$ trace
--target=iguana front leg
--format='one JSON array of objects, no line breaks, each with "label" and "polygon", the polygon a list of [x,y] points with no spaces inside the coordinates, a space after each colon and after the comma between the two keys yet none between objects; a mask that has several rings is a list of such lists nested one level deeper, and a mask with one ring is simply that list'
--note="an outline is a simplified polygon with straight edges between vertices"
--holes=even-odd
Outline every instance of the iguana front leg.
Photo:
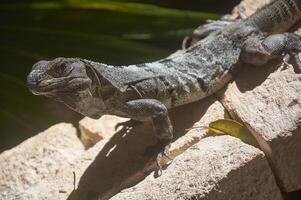
[{"label": "iguana front leg", "polygon": [[301,62],[298,56],[298,53],[301,52],[301,41],[299,36],[295,34],[291,33],[283,33],[281,34],[276,34],[265,37],[261,35],[252,36],[246,41],[242,50],[241,57],[242,61],[246,63],[258,66],[261,66],[265,64],[270,60],[277,58],[283,58],[288,54],[294,61],[294,68],[296,73],[301,73]]},{"label": "iguana front leg", "polygon": [[137,100],[127,101],[125,109],[128,116],[133,119],[140,121],[144,121],[151,120],[153,125],[154,131],[158,140],[158,144],[151,148],[158,153],[156,159],[160,171],[161,170],[160,159],[163,155],[167,156],[167,152],[170,146],[171,141],[173,137],[173,131],[171,123],[168,115],[168,111],[165,105],[159,101],[154,99],[139,99]]}]

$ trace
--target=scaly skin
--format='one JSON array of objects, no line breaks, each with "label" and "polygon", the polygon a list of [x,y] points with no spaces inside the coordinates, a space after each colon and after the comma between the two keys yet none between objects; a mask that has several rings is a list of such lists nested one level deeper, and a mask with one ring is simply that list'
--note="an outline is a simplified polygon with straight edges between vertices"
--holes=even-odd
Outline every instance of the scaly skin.
[{"label": "scaly skin", "polygon": [[256,13],[249,17],[251,18],[246,19],[246,23],[249,23],[254,26],[259,30],[262,32],[273,33],[278,33],[286,31],[291,27],[298,21],[300,20],[301,16],[301,1],[299,0],[273,0],[269,5],[265,6],[256,12]]},{"label": "scaly skin", "polygon": [[[86,116],[97,118],[104,114],[111,114],[130,118],[140,121],[152,120],[155,133],[158,139],[157,151],[159,150],[157,161],[166,153],[173,136],[171,123],[168,114],[168,109],[174,107],[197,101],[214,93],[226,85],[233,78],[233,73],[239,70],[243,63],[262,65],[272,59],[289,55],[297,61],[296,64],[301,63],[297,55],[301,50],[300,37],[290,33],[279,33],[288,29],[301,18],[301,0],[276,0],[258,11],[249,18],[238,20],[218,26],[209,24],[200,28],[210,28],[210,32],[206,31],[206,36],[191,47],[182,52],[156,62],[125,66],[111,66],[78,58],[58,58],[51,61],[41,61],[35,64],[28,78],[28,84],[31,91],[38,95],[46,95],[62,102],[74,110]],[[301,72],[300,64],[295,66],[295,72]]]}]

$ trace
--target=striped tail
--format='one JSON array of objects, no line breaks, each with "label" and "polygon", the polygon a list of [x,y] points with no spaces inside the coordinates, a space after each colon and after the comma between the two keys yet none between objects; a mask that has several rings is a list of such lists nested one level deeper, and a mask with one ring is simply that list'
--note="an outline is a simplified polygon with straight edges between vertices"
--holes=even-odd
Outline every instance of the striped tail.
[{"label": "striped tail", "polygon": [[273,33],[277,33],[286,31],[291,27],[298,21],[301,19],[301,0],[274,0],[269,4],[260,9],[252,15],[246,20],[246,23],[256,27],[258,29],[263,32]]}]

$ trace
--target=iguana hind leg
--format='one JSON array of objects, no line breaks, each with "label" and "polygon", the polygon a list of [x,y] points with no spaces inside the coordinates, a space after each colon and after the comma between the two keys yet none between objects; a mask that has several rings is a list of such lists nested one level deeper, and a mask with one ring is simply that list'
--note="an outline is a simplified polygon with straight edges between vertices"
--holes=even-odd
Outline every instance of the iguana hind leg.
[{"label": "iguana hind leg", "polygon": [[297,53],[301,52],[301,43],[300,36],[292,33],[283,33],[281,34],[276,34],[265,37],[262,35],[252,36],[246,41],[242,50],[241,57],[242,61],[246,63],[251,64],[258,66],[261,66],[265,64],[270,60],[277,58],[285,58],[288,54],[293,61],[294,61],[293,65],[296,73],[301,73],[301,62]]},{"label": "iguana hind leg", "polygon": [[231,15],[226,15],[222,16],[219,20],[209,20],[205,21],[208,23],[201,25],[194,30],[191,37],[188,37],[188,36],[183,39],[182,45],[182,49],[186,49],[192,46],[200,40],[206,37],[210,34],[218,30],[222,30],[225,26],[232,24],[233,22],[237,22],[237,20],[244,19],[246,18],[241,7],[239,6],[237,6],[237,12],[238,18],[236,19],[231,18]]},{"label": "iguana hind leg", "polygon": [[168,115],[168,111],[164,104],[157,100],[153,99],[139,99],[137,100],[133,100],[126,103],[126,111],[130,117],[136,120],[141,121],[151,120],[153,124],[154,131],[158,140],[156,145],[148,148],[147,153],[152,153],[150,154],[156,153],[156,160],[160,171],[161,169],[160,160],[162,156],[166,156],[172,140],[173,136],[173,131],[171,123]]},{"label": "iguana hind leg", "polygon": [[182,49],[184,49],[184,50],[192,46],[198,42],[200,40],[206,37],[212,33],[218,30],[222,30],[225,26],[230,24],[234,22],[234,20],[229,20],[222,19],[218,20],[208,20],[206,24],[201,25],[194,30],[191,36],[188,36],[183,39],[182,45]]}]

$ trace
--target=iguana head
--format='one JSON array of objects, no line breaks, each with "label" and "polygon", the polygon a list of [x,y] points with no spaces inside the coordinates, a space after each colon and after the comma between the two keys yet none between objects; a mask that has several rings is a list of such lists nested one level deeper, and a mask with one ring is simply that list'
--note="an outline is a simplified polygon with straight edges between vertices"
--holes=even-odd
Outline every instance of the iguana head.
[{"label": "iguana head", "polygon": [[101,86],[102,85],[95,83],[94,79],[99,80],[95,71],[86,61],[78,58],[57,58],[51,61],[40,61],[33,65],[32,70],[28,76],[27,79],[28,86],[31,92],[36,95],[42,95],[50,97],[62,102],[74,110],[82,114],[95,118],[99,117],[102,112],[104,111],[105,107],[103,102],[101,96],[92,95],[91,90],[100,90]]},{"label": "iguana head", "polygon": [[32,70],[28,76],[27,79],[28,86],[32,93],[37,95],[54,96],[60,96],[82,90],[84,90],[89,87],[91,81],[87,75],[85,68],[84,63],[78,59],[74,58],[57,58],[51,61],[40,61],[33,65]]}]

